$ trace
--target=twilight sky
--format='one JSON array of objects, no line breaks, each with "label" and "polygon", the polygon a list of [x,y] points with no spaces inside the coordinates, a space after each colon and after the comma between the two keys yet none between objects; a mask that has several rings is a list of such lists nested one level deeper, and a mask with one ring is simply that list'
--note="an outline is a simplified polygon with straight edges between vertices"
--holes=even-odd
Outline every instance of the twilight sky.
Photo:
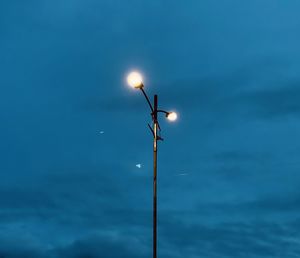
[{"label": "twilight sky", "polygon": [[152,256],[152,141],[147,125],[150,119],[148,108],[141,94],[127,87],[125,83],[126,74],[134,68],[144,73],[146,89],[151,96],[157,92],[162,109],[176,109],[180,115],[178,123],[170,124],[161,119],[164,141],[159,147],[158,195],[159,201],[158,256],[165,258],[300,258],[300,136],[300,21],[299,16],[300,4],[299,0],[202,0],[181,1],[177,0],[8,0],[0,3],[0,258],[147,258]]}]

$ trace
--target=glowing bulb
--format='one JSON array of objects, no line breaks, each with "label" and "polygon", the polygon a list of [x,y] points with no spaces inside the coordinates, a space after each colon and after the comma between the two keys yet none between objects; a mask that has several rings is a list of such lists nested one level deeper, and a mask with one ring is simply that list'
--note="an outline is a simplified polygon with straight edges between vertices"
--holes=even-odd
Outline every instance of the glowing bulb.
[{"label": "glowing bulb", "polygon": [[142,88],[143,86],[143,79],[140,73],[136,72],[132,72],[128,75],[127,80],[128,83],[131,87],[136,88]]},{"label": "glowing bulb", "polygon": [[167,119],[172,122],[177,120],[177,113],[173,112],[169,112],[167,115]]}]

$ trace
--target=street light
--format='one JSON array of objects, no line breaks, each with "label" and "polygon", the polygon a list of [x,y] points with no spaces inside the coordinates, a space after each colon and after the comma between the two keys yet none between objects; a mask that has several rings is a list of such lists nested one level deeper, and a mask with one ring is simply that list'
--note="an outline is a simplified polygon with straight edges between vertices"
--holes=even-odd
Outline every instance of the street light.
[{"label": "street light", "polygon": [[152,126],[148,125],[153,135],[153,258],[157,258],[157,148],[157,142],[164,139],[160,137],[159,133],[161,130],[158,120],[158,113],[164,113],[167,119],[172,122],[177,119],[177,113],[173,111],[168,113],[167,111],[158,109],[158,96],[154,94],[154,102],[152,106],[148,96],[145,91],[144,88],[142,75],[139,72],[135,71],[130,73],[127,77],[127,81],[129,85],[133,88],[141,90],[151,110]]},{"label": "street light", "polygon": [[133,88],[142,88],[143,86],[143,79],[140,73],[139,73],[135,71],[133,72],[132,72],[128,75],[127,80],[128,84]]},{"label": "street light", "polygon": [[177,120],[177,113],[175,112],[168,112],[170,113],[166,114],[167,119],[172,122],[173,122]]}]

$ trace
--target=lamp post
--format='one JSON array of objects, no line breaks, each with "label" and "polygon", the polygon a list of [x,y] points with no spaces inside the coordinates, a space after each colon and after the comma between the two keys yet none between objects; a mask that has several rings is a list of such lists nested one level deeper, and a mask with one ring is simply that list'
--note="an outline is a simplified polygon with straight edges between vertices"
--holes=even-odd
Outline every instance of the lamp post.
[{"label": "lamp post", "polygon": [[159,109],[158,108],[158,96],[154,94],[154,101],[152,106],[149,98],[144,89],[143,80],[142,75],[137,72],[132,72],[128,75],[127,80],[128,84],[133,88],[141,90],[141,91],[145,98],[150,108],[151,112],[152,123],[152,127],[148,124],[149,127],[153,135],[153,258],[157,258],[157,156],[158,144],[157,144],[159,140],[164,140],[160,137],[159,132],[161,129],[158,120],[158,113],[164,113],[166,117],[169,121],[175,121],[177,118],[177,114],[174,112],[169,112]]}]

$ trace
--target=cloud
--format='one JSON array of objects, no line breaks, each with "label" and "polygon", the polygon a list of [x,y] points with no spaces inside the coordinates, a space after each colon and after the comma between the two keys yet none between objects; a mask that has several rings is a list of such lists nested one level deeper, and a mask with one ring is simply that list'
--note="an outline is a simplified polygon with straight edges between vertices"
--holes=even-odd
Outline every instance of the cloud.
[{"label": "cloud", "polygon": [[[11,184],[5,187],[1,185],[0,212],[0,257],[10,258],[25,257],[38,258],[85,257],[120,257],[120,253],[126,257],[146,257],[143,247],[151,236],[150,223],[151,219],[150,204],[148,212],[142,212],[145,207],[145,194],[142,189],[145,185],[145,178],[137,177],[121,165],[102,164],[96,167],[79,165],[75,168],[56,169],[42,175],[36,175],[34,182],[29,180],[20,185]],[[2,237],[7,240],[1,242]],[[146,203],[151,203],[149,198]]]},{"label": "cloud", "polygon": [[[223,75],[219,74],[213,76],[190,80],[184,79],[166,83],[162,85],[159,90],[159,94],[161,102],[166,108],[171,107],[175,107],[186,115],[197,112],[202,120],[212,120],[219,125],[226,123],[236,121],[256,119],[268,119],[278,117],[283,117],[296,114],[300,112],[300,106],[299,102],[300,92],[297,79],[285,80],[283,75],[276,75],[276,71],[284,71],[288,69],[289,63],[285,60],[279,57],[262,57],[257,60],[253,60],[245,65]],[[88,98],[83,106],[89,111],[96,110],[100,110],[106,112],[115,112],[136,111],[145,105],[144,100],[142,96],[129,96],[129,94],[122,94],[124,95],[112,96],[112,99],[93,98]]]},{"label": "cloud", "polygon": [[[295,28],[286,29],[290,24],[279,24],[276,15],[265,15],[264,8],[273,11],[266,4],[262,9],[252,4],[250,10],[242,4],[244,11],[234,11],[235,20],[227,19],[233,14],[229,10],[238,10],[234,4],[228,7],[207,3],[180,4],[172,6],[172,16],[166,16],[166,10],[170,11],[170,4],[157,0],[146,4],[136,0],[132,4],[110,1],[63,1],[56,0],[25,3],[1,2],[0,15],[5,25],[0,28],[3,61],[1,83],[7,86],[0,102],[3,112],[1,170],[3,174],[0,184],[0,258],[35,257],[51,258],[87,257],[147,257],[151,256],[152,186],[151,158],[143,158],[141,153],[147,153],[142,146],[140,139],[147,139],[133,130],[139,122],[128,120],[129,115],[146,117],[147,105],[140,93],[120,89],[123,68],[141,63],[154,79],[148,94],[158,91],[162,108],[177,108],[183,119],[168,134],[168,143],[162,146],[159,185],[159,255],[166,258],[195,257],[296,257],[299,252],[299,198],[296,189],[299,184],[297,174],[287,170],[279,172],[275,161],[278,148],[273,148],[274,137],[268,141],[264,134],[257,134],[247,121],[264,120],[268,135],[277,128],[268,120],[298,116],[300,95],[297,78],[287,80],[290,64],[276,52],[271,59],[260,52],[269,53],[270,43],[256,49],[262,41],[273,42],[282,32],[290,34]],[[170,178],[170,171],[188,171],[190,176]],[[132,163],[143,159],[143,169],[137,174]],[[105,133],[102,138],[97,134],[104,124]],[[264,162],[268,164],[267,169],[255,169]],[[277,24],[268,24],[265,17],[272,18]],[[280,160],[289,160],[286,152]],[[199,9],[204,13],[199,20]],[[172,135],[179,127],[180,133]],[[266,31],[269,25],[274,31]],[[279,7],[276,14],[283,13]]]},{"label": "cloud", "polygon": [[300,237],[298,229],[294,227],[297,220],[286,223],[280,223],[263,220],[260,218],[243,221],[214,223],[203,223],[199,218],[197,223],[193,222],[183,222],[182,217],[179,213],[176,217],[174,216],[165,217],[161,223],[162,227],[160,230],[162,236],[161,238],[164,248],[174,251],[173,257],[181,257],[184,255],[190,257],[254,257],[258,258],[267,257],[295,257],[300,250],[298,242]]},{"label": "cloud", "polygon": [[29,234],[26,232],[28,234],[18,235],[12,235],[8,232],[0,232],[0,257],[3,258],[17,258],[21,257],[28,258],[53,258],[47,254],[47,250],[45,250],[43,246],[41,246],[37,243],[35,239],[30,238]]},{"label": "cloud", "polygon": [[76,240],[71,244],[67,246],[62,248],[58,248],[55,252],[58,257],[73,258],[86,258],[111,257],[118,258],[121,256],[125,258],[129,257],[136,258],[147,257],[151,254],[149,252],[150,248],[146,246],[143,242],[143,237],[141,236],[116,235],[102,234],[104,235],[94,235],[81,239]]},{"label": "cloud", "polygon": [[276,87],[258,90],[254,92],[250,92],[241,97],[241,101],[244,101],[244,106],[248,105],[252,110],[252,114],[265,119],[284,118],[293,117],[298,118],[300,111],[300,89],[298,80],[293,82],[283,82],[280,87]]},{"label": "cloud", "polygon": [[[122,253],[128,253],[128,257],[143,257],[138,255],[134,256],[130,244],[134,244],[140,248],[143,244],[137,241],[150,241],[142,237],[150,226],[149,222],[152,213],[143,211],[147,206],[144,200],[148,198],[143,189],[145,185],[145,178],[136,176],[128,170],[120,165],[112,165],[104,164],[96,167],[80,166],[75,168],[59,169],[35,177],[35,182],[28,181],[21,185],[1,186],[0,233],[7,237],[12,246],[17,245],[15,249],[11,248],[6,244],[0,247],[0,253],[7,257],[48,257],[44,253],[51,257],[56,252],[50,250],[58,248],[56,257],[82,257],[79,255],[89,255],[93,257],[99,257],[105,253],[104,257],[117,257]],[[92,236],[85,240],[83,236],[94,234],[95,231],[96,237]],[[18,240],[19,235],[26,238],[27,242]],[[109,238],[110,232],[116,232],[117,238],[113,235]],[[136,235],[141,235],[140,240],[136,239]],[[65,244],[75,242],[68,247]],[[146,203],[150,203],[150,197]],[[131,185],[135,185],[134,190]],[[22,243],[27,243],[25,247]]]}]

